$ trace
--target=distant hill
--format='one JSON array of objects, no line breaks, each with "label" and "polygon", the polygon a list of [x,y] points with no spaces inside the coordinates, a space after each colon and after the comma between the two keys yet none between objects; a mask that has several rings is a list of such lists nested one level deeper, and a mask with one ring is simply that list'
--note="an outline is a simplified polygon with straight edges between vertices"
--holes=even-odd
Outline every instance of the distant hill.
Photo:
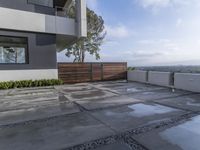
[{"label": "distant hill", "polygon": [[200,73],[200,66],[158,66],[154,67],[156,66],[153,66],[149,67],[133,67],[133,68],[141,70],[152,71],[156,71],[169,72],[173,72],[188,73]]}]

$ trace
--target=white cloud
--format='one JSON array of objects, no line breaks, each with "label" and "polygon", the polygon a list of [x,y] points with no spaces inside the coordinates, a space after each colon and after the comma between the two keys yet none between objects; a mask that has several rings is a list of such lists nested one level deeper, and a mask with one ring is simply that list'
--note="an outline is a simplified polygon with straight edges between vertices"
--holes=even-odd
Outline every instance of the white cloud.
[{"label": "white cloud", "polygon": [[179,7],[179,6],[183,6],[183,7],[191,5],[194,6],[194,5],[196,6],[200,6],[200,1],[198,0],[133,0],[144,8],[147,9],[145,8],[150,8],[152,11],[156,13],[156,12],[162,8],[164,8],[172,6]]},{"label": "white cloud", "polygon": [[160,51],[151,51],[141,50],[137,50],[133,52],[134,59],[145,59],[143,58],[148,59],[153,57],[156,58],[154,57],[165,55],[165,53]]},{"label": "white cloud", "polygon": [[131,36],[131,32],[130,31],[126,26],[122,25],[119,25],[115,26],[106,26],[107,37],[108,36],[110,38],[126,38],[130,36]]},{"label": "white cloud", "polygon": [[119,42],[117,41],[111,40],[107,39],[109,40],[105,40],[104,43],[105,44],[107,45],[105,46],[111,46],[111,47],[119,45]]},{"label": "white cloud", "polygon": [[172,42],[168,39],[147,39],[143,40],[140,40],[136,42],[140,44],[151,45],[149,44],[154,45],[161,44],[161,45],[170,43]]},{"label": "white cloud", "polygon": [[[153,54],[155,54],[155,56],[162,55],[168,56],[169,55],[177,53],[179,54],[180,50],[182,49],[180,45],[179,46],[179,42],[177,42],[173,40],[173,41],[169,39],[152,39],[154,40],[150,39],[152,40],[143,40],[137,41],[137,42],[142,49],[145,49],[141,52],[142,51],[139,51],[142,57],[143,53],[145,56],[145,53],[149,55],[152,55],[152,59],[154,56]],[[144,51],[145,50],[147,51]]]},{"label": "white cloud", "polygon": [[142,44],[152,44],[156,42],[153,40],[140,40],[138,41],[137,42],[137,43]]},{"label": "white cloud", "polygon": [[144,8],[151,7],[165,7],[169,5],[170,4],[170,0],[138,0],[138,1]]},{"label": "white cloud", "polygon": [[176,27],[180,27],[182,25],[183,21],[181,18],[178,18],[176,22]]}]

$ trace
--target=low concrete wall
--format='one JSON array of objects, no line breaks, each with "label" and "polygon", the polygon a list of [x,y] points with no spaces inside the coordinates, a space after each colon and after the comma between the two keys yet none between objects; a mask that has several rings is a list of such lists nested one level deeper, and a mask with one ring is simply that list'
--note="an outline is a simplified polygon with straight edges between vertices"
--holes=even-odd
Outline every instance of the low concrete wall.
[{"label": "low concrete wall", "polygon": [[172,73],[168,72],[163,72],[149,71],[148,76],[148,81],[150,84],[154,84],[156,85],[169,87],[173,85],[172,80],[173,78]]},{"label": "low concrete wall", "polygon": [[29,80],[34,80],[51,79],[58,79],[58,70],[56,69],[42,69],[40,70],[0,70],[0,82],[8,81],[12,81]]},{"label": "low concrete wall", "polygon": [[174,79],[174,84],[175,88],[179,89],[186,90],[194,92],[200,92],[200,74],[184,73],[176,73]]},{"label": "low concrete wall", "polygon": [[128,71],[128,81],[134,81],[139,82],[152,84],[162,86],[169,87],[173,87],[177,89],[185,90],[187,91],[196,92],[200,93],[200,74],[186,73],[176,73],[173,75],[174,74],[170,72],[166,72],[148,71],[150,72],[146,71],[135,70],[133,71]]},{"label": "low concrete wall", "polygon": [[135,70],[133,71],[128,71],[128,81],[134,81],[146,83],[147,81],[148,74],[147,71],[143,71]]}]

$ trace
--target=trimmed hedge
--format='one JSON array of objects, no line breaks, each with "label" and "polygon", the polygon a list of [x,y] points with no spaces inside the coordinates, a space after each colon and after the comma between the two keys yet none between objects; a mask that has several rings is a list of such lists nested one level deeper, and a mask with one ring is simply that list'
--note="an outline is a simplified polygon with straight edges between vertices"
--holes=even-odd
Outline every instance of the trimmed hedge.
[{"label": "trimmed hedge", "polygon": [[50,86],[57,85],[62,85],[63,83],[63,81],[62,80],[52,79],[47,80],[43,79],[45,80],[28,80],[16,81],[0,82],[0,89],[6,89],[19,88],[34,87]]}]

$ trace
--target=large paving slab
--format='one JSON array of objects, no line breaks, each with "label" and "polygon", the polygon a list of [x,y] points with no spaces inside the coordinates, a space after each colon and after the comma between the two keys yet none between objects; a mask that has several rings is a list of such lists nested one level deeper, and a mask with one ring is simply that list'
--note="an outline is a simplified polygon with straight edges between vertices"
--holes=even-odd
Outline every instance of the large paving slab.
[{"label": "large paving slab", "polygon": [[102,110],[100,111],[92,112],[92,115],[111,127],[115,130],[120,132],[129,130],[146,125],[157,122],[162,121],[166,119],[168,119],[172,117],[184,114],[185,112],[180,110],[160,105],[151,103],[137,103],[139,104],[134,104],[115,108]]},{"label": "large paving slab", "polygon": [[143,83],[135,82],[129,81],[131,82],[123,81],[107,81],[105,82],[98,82],[90,84],[92,85],[96,85],[94,86],[98,85],[96,86],[107,87],[113,87],[114,89],[114,87],[129,86],[145,86],[143,85],[148,86],[155,86],[153,85]]},{"label": "large paving slab", "polygon": [[4,111],[16,109],[27,108],[39,107],[48,106],[52,104],[59,104],[65,102],[69,102],[66,97],[63,96],[58,94],[52,94],[54,95],[37,96],[32,96],[20,98],[16,97],[11,99],[5,98],[0,99],[0,103],[1,103],[0,107],[0,111]]},{"label": "large paving slab", "polygon": [[38,121],[23,125],[17,125],[12,127],[8,127],[0,128],[0,149],[3,150],[54,150],[61,149],[69,147],[87,142],[114,134],[114,132],[104,125],[98,121],[84,113],[79,113],[77,114],[69,115],[48,120]]},{"label": "large paving slab", "polygon": [[170,106],[179,108],[188,110],[193,111],[200,111],[200,94],[196,94],[192,95],[188,95],[186,96],[173,98],[165,99],[161,101],[157,100],[156,102],[158,102],[158,103]]},{"label": "large paving slab", "polygon": [[94,100],[90,101],[92,100],[86,100],[82,101],[84,100],[76,101],[76,103],[77,103],[86,109],[89,110],[101,109],[106,108],[119,106],[128,104],[137,103],[141,102],[141,100],[136,99],[129,97],[128,97],[124,95],[118,95],[120,96],[116,96],[105,98]]},{"label": "large paving slab", "polygon": [[180,90],[164,89],[163,90],[159,90],[151,91],[144,92],[131,94],[128,94],[128,96],[136,99],[143,100],[157,100],[161,99],[170,98],[181,96],[188,95],[186,94],[191,94],[191,92],[184,91]]},{"label": "large paving slab", "polygon": [[64,95],[68,98],[66,99],[69,99],[71,101],[89,100],[101,99],[104,98],[116,96],[118,94],[112,93],[112,92],[100,89],[97,89],[93,90],[84,91],[72,92]]},{"label": "large paving slab", "polygon": [[25,88],[11,89],[11,90],[10,94],[14,94],[12,95],[18,94],[22,94],[35,93],[42,92],[46,93],[44,92],[54,91],[54,87],[53,86],[50,86],[46,87],[37,87],[29,88]]},{"label": "large paving slab", "polygon": [[32,120],[38,119],[47,118],[60,115],[76,113],[80,111],[78,107],[72,103],[67,100],[64,96],[54,95],[53,96],[45,97],[32,97],[20,99],[10,99],[12,100],[5,99],[1,99],[0,112],[0,125],[15,123]]},{"label": "large paving slab", "polygon": [[87,83],[83,84],[68,85],[56,86],[55,85],[55,89],[58,90],[63,93],[67,94],[72,92],[85,91],[96,89],[93,85],[92,87],[91,84]]},{"label": "large paving slab", "polygon": [[138,142],[147,147],[148,147],[149,150],[199,150],[200,146],[200,116],[197,116],[183,123],[170,128],[160,129],[154,130],[150,132],[137,135],[133,136]]},{"label": "large paving slab", "polygon": [[108,81],[106,82],[101,82],[93,83],[92,85],[96,87],[100,87],[101,88],[102,87],[107,88],[118,87],[125,86],[129,85],[129,83],[125,81],[118,81],[120,82],[114,81]]},{"label": "large paving slab", "polygon": [[0,90],[0,98],[2,98],[7,95],[7,94],[11,92],[11,90]]},{"label": "large paving slab", "polygon": [[20,98],[29,97],[40,96],[51,95],[59,93],[53,88],[51,87],[48,88],[33,88],[27,89],[29,88],[21,89],[16,89],[12,90],[5,96],[3,97],[6,99],[13,99]]},{"label": "large paving slab", "polygon": [[126,94],[124,95],[128,94],[142,92],[154,91],[163,89],[167,89],[163,87],[149,85],[145,84],[141,85],[142,84],[134,84],[132,85],[123,86],[119,87],[115,87],[111,88],[112,90],[113,91],[114,91],[119,94]]}]

